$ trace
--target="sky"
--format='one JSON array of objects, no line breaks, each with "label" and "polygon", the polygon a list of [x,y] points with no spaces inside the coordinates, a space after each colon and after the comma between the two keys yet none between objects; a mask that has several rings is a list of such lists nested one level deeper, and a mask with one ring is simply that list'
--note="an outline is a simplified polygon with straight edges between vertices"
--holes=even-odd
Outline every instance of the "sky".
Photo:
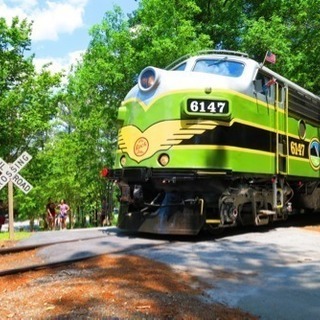
[{"label": "sky", "polygon": [[12,17],[17,16],[22,19],[27,18],[29,22],[33,21],[32,33],[31,38],[32,42],[31,53],[35,54],[34,63],[38,69],[45,63],[52,62],[50,69],[54,72],[62,70],[60,69],[68,70],[71,64],[79,60],[80,55],[85,51],[89,43],[90,39],[88,32],[91,27],[95,24],[100,24],[106,11],[112,11],[114,5],[120,6],[124,13],[130,13],[138,7],[138,2],[134,0],[0,0],[0,16],[5,18],[10,26]]}]

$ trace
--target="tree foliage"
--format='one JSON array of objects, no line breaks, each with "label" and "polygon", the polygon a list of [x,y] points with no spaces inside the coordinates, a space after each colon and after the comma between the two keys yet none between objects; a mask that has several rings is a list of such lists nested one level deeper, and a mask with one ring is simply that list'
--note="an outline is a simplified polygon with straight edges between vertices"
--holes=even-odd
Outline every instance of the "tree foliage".
[{"label": "tree foliage", "polygon": [[192,0],[177,0],[173,1],[169,0],[142,0],[134,18],[131,22],[134,36],[132,42],[135,49],[135,54],[139,62],[137,71],[140,71],[143,66],[150,65],[155,65],[159,67],[164,67],[183,55],[195,52],[205,48],[211,47],[212,43],[208,35],[196,25],[195,17],[201,12],[199,6]]},{"label": "tree foliage", "polygon": [[[57,106],[57,101],[54,93],[60,83],[60,74],[53,75],[43,67],[41,72],[37,73],[33,64],[33,55],[28,55],[30,48],[30,44],[31,24],[28,24],[26,20],[21,21],[17,18],[13,19],[11,25],[8,26],[4,18],[0,18],[0,133],[0,157],[9,163],[14,161],[23,151],[28,151],[35,159],[41,151],[48,136],[50,129],[50,122],[56,114]],[[37,203],[37,194],[31,193],[30,197],[24,199],[24,203],[28,203],[28,206],[21,205],[20,211],[28,215],[34,214]],[[31,177],[37,181],[37,173],[41,174],[37,168],[37,164],[31,164],[24,178]],[[6,198],[5,190],[1,190],[1,198]]]},{"label": "tree foliage", "polygon": [[33,56],[26,57],[26,52],[30,50],[30,38],[31,26],[27,24],[26,20],[19,22],[18,18],[13,19],[11,26],[7,26],[4,19],[0,17],[0,63],[1,67],[0,72],[0,143],[1,147],[0,152],[1,157],[10,162],[14,161],[17,156],[25,149],[32,150],[35,154],[42,145],[49,127],[49,122],[56,113],[56,105],[53,91],[59,84],[60,79],[58,75],[52,75],[44,68],[41,73],[36,73],[32,60]]}]

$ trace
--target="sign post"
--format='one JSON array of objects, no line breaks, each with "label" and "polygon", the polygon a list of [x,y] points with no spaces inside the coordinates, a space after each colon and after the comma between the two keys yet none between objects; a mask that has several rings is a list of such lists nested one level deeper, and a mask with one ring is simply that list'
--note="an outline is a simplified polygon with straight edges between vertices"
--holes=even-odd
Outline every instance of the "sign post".
[{"label": "sign post", "polygon": [[8,202],[9,224],[9,237],[12,241],[14,237],[14,225],[13,202],[13,183],[21,190],[26,194],[33,188],[31,184],[27,181],[20,175],[18,173],[32,158],[32,156],[26,152],[23,152],[12,164],[8,164],[0,157],[0,169],[1,173],[0,178],[0,190],[8,184]]},{"label": "sign post", "polygon": [[14,239],[14,219],[13,200],[13,184],[11,180],[8,183],[8,205],[9,223],[9,239],[12,240]]}]

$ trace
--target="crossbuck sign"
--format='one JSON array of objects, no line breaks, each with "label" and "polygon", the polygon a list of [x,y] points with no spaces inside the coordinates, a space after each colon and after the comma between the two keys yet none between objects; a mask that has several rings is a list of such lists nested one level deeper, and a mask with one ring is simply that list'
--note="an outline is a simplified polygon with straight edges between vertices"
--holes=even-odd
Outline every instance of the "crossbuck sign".
[{"label": "crossbuck sign", "polygon": [[1,171],[0,180],[0,190],[11,180],[16,186],[26,194],[33,188],[31,184],[27,181],[20,175],[18,173],[32,158],[32,156],[26,152],[24,152],[11,164],[7,164],[1,157],[0,160],[0,173]]}]

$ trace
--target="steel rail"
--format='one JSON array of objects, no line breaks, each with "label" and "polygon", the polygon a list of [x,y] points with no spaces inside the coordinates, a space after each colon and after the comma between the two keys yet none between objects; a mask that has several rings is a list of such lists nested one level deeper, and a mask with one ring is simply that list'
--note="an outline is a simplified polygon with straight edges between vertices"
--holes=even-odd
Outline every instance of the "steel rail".
[{"label": "steel rail", "polygon": [[[151,244],[142,244],[129,248],[124,248],[107,253],[103,253],[91,254],[86,256],[70,258],[63,260],[52,262],[48,262],[36,264],[31,264],[26,266],[7,269],[5,270],[0,270],[0,277],[12,275],[19,274],[31,271],[38,271],[44,269],[56,268],[62,266],[66,266],[79,261],[82,261],[101,256],[108,254],[122,254],[139,249],[139,248],[143,249],[147,247],[150,248],[160,246],[166,246],[174,241],[169,241],[165,243]],[[49,246],[61,243],[81,241],[82,240],[101,238],[101,236],[95,237],[65,241],[55,242],[56,243],[43,244],[35,246],[26,246],[27,250],[37,249],[37,248]],[[23,250],[19,251],[13,252],[13,254],[24,251]]]},{"label": "steel rail", "polygon": [[107,236],[105,235],[102,236],[90,237],[65,240],[53,242],[41,243],[40,244],[24,245],[19,246],[4,248],[0,249],[0,256],[3,255],[25,251],[28,251],[47,246],[54,245],[62,243],[66,243],[82,241],[88,240],[101,238],[105,238]]},{"label": "steel rail", "polygon": [[62,261],[47,263],[34,264],[32,265],[27,266],[8,269],[0,271],[0,277],[12,275],[19,274],[31,271],[37,271],[45,269],[55,268],[68,265],[73,263],[76,262],[85,260],[99,256],[103,255],[102,254],[99,254],[95,255],[70,259]]}]

